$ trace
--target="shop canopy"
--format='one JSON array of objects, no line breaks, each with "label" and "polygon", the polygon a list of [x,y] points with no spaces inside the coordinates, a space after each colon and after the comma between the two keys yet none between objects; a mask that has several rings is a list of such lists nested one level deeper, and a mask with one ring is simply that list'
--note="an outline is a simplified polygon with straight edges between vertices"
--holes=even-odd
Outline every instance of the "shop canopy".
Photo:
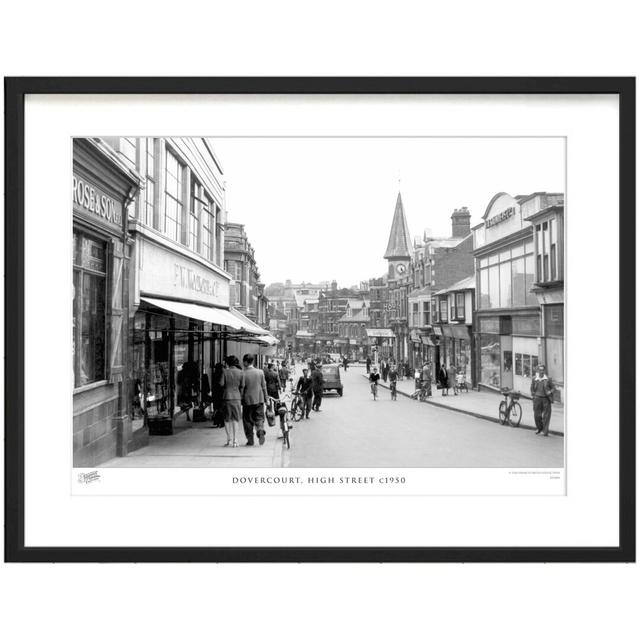
[{"label": "shop canopy", "polygon": [[395,336],[391,329],[385,328],[367,328],[366,331],[368,337],[373,337],[378,338],[376,337],[389,338],[394,338]]},{"label": "shop canopy", "polygon": [[271,337],[268,332],[254,323],[239,312],[233,309],[228,310],[200,305],[195,303],[179,302],[162,298],[155,298],[141,297],[142,301],[156,306],[175,314],[194,319],[215,324],[226,326],[235,331],[245,332],[255,336],[260,336]]}]

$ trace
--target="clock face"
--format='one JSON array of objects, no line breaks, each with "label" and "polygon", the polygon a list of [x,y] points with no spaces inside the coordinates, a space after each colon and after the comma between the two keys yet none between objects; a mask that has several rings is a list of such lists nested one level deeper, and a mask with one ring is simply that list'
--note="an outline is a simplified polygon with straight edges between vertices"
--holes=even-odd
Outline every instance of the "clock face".
[{"label": "clock face", "polygon": [[398,264],[400,265],[397,265],[396,269],[399,274],[403,274],[406,270],[406,266],[402,264]]}]

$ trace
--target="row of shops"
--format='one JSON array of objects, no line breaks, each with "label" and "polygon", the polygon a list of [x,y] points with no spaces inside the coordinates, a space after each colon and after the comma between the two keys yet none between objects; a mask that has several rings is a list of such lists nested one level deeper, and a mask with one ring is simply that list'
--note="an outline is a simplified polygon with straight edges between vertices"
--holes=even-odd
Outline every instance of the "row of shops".
[{"label": "row of shops", "polygon": [[[74,467],[93,467],[113,457],[126,455],[146,442],[150,425],[171,425],[184,406],[201,407],[208,401],[215,366],[227,355],[252,353],[259,359],[274,352],[275,340],[269,332],[229,306],[230,275],[224,272],[222,250],[214,254],[210,246],[223,246],[223,218],[204,219],[210,210],[220,214],[224,209],[221,174],[195,170],[188,149],[164,140],[154,148],[166,160],[146,158],[156,169],[139,165],[139,154],[130,161],[104,139],[75,139],[73,147],[73,443]],[[181,241],[159,214],[175,217],[174,224],[180,225],[181,196],[185,198],[184,215],[197,219],[201,229],[191,227],[191,234],[199,243]],[[181,182],[173,209],[167,204],[171,196],[170,176],[159,175],[158,167],[181,174],[173,178]],[[196,218],[188,184],[200,187],[199,199],[209,201]],[[166,158],[178,158],[173,165]],[[201,148],[201,158],[208,149]]]},{"label": "row of shops", "polygon": [[[473,262],[467,277],[444,289],[438,290],[428,285],[407,295],[406,313],[388,329],[373,330],[390,334],[379,338],[379,354],[381,358],[392,358],[397,362],[407,362],[412,369],[430,362],[434,376],[439,365],[454,366],[474,388],[497,390],[507,386],[528,397],[532,378],[539,364],[544,364],[556,387],[556,400],[564,403],[564,196],[560,193],[536,192],[525,197],[500,193],[492,198],[483,216],[483,222],[473,228]],[[403,308],[396,300],[395,307]]]}]

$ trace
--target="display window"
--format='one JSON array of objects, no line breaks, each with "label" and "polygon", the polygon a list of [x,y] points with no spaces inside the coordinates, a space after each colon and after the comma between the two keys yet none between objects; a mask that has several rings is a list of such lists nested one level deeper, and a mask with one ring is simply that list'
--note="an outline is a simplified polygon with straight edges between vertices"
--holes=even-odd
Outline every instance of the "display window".
[{"label": "display window", "polygon": [[74,233],[73,282],[73,351],[74,389],[106,379],[106,317],[107,255],[105,242],[81,233]]}]

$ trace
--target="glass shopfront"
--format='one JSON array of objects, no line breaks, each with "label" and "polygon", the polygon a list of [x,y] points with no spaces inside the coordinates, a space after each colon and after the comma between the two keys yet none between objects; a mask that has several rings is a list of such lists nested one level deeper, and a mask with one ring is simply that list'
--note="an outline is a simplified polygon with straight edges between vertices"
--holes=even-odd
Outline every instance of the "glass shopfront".
[{"label": "glass shopfront", "polygon": [[223,361],[226,346],[222,327],[176,315],[170,315],[150,306],[144,306],[136,314],[134,320],[133,353],[133,426],[134,430],[154,420],[193,421],[192,409],[203,409],[210,404],[214,365]]}]

